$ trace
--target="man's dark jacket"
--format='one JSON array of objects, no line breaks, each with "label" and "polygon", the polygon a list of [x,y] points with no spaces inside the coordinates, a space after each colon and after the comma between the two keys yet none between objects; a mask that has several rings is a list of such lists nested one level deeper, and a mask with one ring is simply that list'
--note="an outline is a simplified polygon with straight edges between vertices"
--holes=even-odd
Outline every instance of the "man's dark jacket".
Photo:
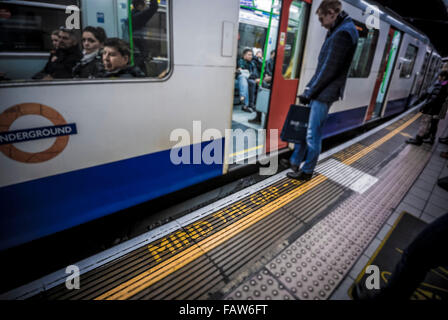
[{"label": "man's dark jacket", "polygon": [[135,78],[140,78],[145,77],[145,73],[137,66],[127,66],[127,67],[113,71],[108,71],[104,70],[97,75],[97,78],[122,78],[126,79]]},{"label": "man's dark jacket", "polygon": [[76,78],[91,79],[96,77],[96,76],[104,71],[104,67],[102,61],[102,50],[99,50],[97,54],[88,61],[84,61],[80,60],[73,68],[73,77]]},{"label": "man's dark jacket", "polygon": [[73,77],[72,73],[74,66],[82,59],[82,54],[78,46],[74,46],[67,49],[58,49],[56,52],[57,60],[53,62],[49,61],[44,70],[45,73],[52,76],[55,79],[70,79]]},{"label": "man's dark jacket", "polygon": [[354,24],[352,19],[343,10],[335,22],[335,24],[329,31],[322,47],[319,55],[317,68],[315,74],[308,84],[304,94],[308,99],[316,100],[330,104],[338,100],[343,98],[348,74],[357,46],[359,35]]},{"label": "man's dark jacket", "polygon": [[[158,3],[156,0],[152,0],[149,7],[145,10],[139,11],[135,9],[132,12],[132,18],[133,38],[135,47],[141,54],[143,59],[145,59],[150,55],[150,51],[149,42],[146,38],[146,34],[148,31],[146,27],[147,24],[153,16],[157,13],[158,9]],[[127,29],[128,26],[128,21],[125,25]]]},{"label": "man's dark jacket", "polygon": [[258,79],[260,76],[256,65],[254,61],[255,60],[248,61],[243,58],[240,58],[238,62],[238,68],[244,69],[249,71],[250,72],[250,76],[249,79]]},{"label": "man's dark jacket", "polygon": [[424,98],[428,99],[427,100],[426,104],[422,107],[421,112],[425,114],[432,115],[438,115],[441,111],[442,106],[445,102],[448,96],[448,81],[441,82],[437,81],[434,85],[430,90],[430,91],[426,93]]}]

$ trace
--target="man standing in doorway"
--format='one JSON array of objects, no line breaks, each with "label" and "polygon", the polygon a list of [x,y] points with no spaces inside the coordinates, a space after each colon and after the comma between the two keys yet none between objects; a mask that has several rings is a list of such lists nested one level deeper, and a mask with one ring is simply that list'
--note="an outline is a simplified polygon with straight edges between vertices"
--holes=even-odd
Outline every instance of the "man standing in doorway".
[{"label": "man standing in doorway", "polygon": [[[342,3],[338,0],[323,0],[316,13],[322,26],[329,30],[319,56],[316,72],[307,86],[303,94],[299,96],[300,102],[305,105],[309,104],[311,109],[306,144],[297,144],[290,160],[290,164],[294,171],[287,174],[289,178],[303,181],[307,181],[311,179],[322,148],[322,130],[327,118],[330,107],[336,101],[343,98],[346,82],[355,51],[357,47],[359,36],[353,21],[346,12],[342,11]],[[304,166],[299,170],[301,162],[305,161]]]}]

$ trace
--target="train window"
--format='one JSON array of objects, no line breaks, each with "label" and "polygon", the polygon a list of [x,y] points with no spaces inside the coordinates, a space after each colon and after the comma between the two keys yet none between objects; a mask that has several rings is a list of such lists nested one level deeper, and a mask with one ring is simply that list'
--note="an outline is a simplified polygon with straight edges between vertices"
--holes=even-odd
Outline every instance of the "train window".
[{"label": "train window", "polygon": [[357,47],[349,73],[349,78],[367,78],[370,74],[371,68],[373,61],[378,41],[379,35],[379,30],[375,29],[368,29],[365,24],[363,24],[357,21],[354,21],[359,34],[359,39]]},{"label": "train window", "polygon": [[54,0],[4,1],[0,0],[0,81],[26,81],[103,79],[112,80],[124,78],[150,78],[163,79],[169,73],[170,63],[169,27],[168,0],[99,0],[95,1],[77,0]]},{"label": "train window", "polygon": [[243,57],[243,52],[245,48],[264,48],[267,33],[267,29],[264,27],[242,23],[240,23],[239,28],[239,32],[240,38],[238,46],[238,56]]},{"label": "train window", "polygon": [[418,49],[418,47],[411,44],[409,44],[407,48],[402,68],[401,67],[400,78],[410,78],[412,74],[414,67],[417,55]]},{"label": "train window", "polygon": [[289,10],[288,31],[286,36],[284,56],[282,73],[284,78],[288,80],[293,79],[298,79],[300,74],[303,52],[303,47],[305,43],[305,32],[307,21],[309,7],[300,1],[293,1],[290,6]]}]

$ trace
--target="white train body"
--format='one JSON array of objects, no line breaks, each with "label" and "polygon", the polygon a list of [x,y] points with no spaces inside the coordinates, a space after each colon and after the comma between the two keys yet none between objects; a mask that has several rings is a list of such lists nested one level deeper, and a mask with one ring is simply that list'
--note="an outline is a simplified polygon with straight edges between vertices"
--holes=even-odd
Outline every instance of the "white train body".
[{"label": "white train body", "polygon": [[[0,155],[0,195],[2,202],[0,250],[19,245],[90,221],[138,204],[227,173],[226,161],[231,151],[226,147],[225,130],[232,128],[233,97],[237,54],[240,0],[168,0],[169,58],[170,72],[164,79],[101,80],[30,82],[0,82],[0,132],[9,132],[54,126],[50,116],[30,111],[37,106],[45,106],[59,113],[67,124],[72,124],[77,133],[69,136],[67,145],[48,161],[36,161],[23,155],[41,155],[57,141],[57,137],[7,144],[4,139]],[[431,55],[434,65],[440,60],[425,36],[418,38],[406,32],[410,27],[403,28],[400,48],[381,117],[401,112],[406,109],[408,100],[429,86],[435,75],[429,71],[431,65],[427,63],[427,70],[422,70],[426,52]],[[364,124],[366,111],[377,79],[390,25],[384,12],[380,25],[378,41],[368,78],[348,78],[345,100],[333,104],[330,116],[333,126],[325,135],[330,136]],[[222,161],[211,165],[206,164],[174,165],[170,158],[173,146],[179,147],[179,141],[171,141],[170,136],[177,129],[185,129],[190,133],[191,141],[182,141],[182,145],[193,153],[199,147],[200,152],[213,140],[211,136],[202,135],[208,128],[221,131]],[[316,69],[317,56],[326,34],[314,14],[320,1],[314,1],[311,8],[299,85],[296,96],[302,92]],[[401,59],[405,57],[408,44],[412,44],[419,48],[411,78],[400,78]],[[344,2],[344,8],[355,20],[364,21],[363,8],[354,1]],[[0,68],[15,62],[11,52],[0,55]],[[26,110],[12,123],[8,123],[7,114],[11,111]],[[13,145],[23,153],[7,155],[7,147]],[[201,121],[201,133],[193,131],[193,121]],[[272,112],[267,116],[271,119],[279,116]],[[271,106],[277,102],[271,100]]]}]

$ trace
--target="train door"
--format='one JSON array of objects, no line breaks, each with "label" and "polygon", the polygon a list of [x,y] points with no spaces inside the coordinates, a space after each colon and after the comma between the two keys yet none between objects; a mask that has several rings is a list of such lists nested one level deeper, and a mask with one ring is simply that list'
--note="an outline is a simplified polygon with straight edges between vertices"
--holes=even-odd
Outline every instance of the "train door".
[{"label": "train door", "polygon": [[391,27],[388,35],[385,49],[376,83],[366,116],[365,121],[373,120],[381,116],[386,103],[386,99],[390,82],[393,75],[393,72],[398,54],[402,36],[401,32],[392,27]]},{"label": "train door", "polygon": [[[279,29],[279,36],[277,48],[277,58],[275,64],[274,79],[271,96],[268,124],[267,131],[266,151],[271,152],[277,150],[271,150],[271,138],[270,134],[271,130],[278,130],[280,133],[282,128],[291,104],[296,102],[298,88],[306,35],[311,4],[311,0],[304,1],[296,0],[283,0],[283,6]],[[278,149],[286,148],[288,144],[277,138],[271,137],[278,140]]]},{"label": "train door", "polygon": [[424,62],[421,69],[420,74],[419,80],[418,80],[416,92],[416,96],[419,97],[422,95],[422,90],[424,86],[424,81],[428,72],[429,67],[430,53],[428,50],[425,54]]}]

